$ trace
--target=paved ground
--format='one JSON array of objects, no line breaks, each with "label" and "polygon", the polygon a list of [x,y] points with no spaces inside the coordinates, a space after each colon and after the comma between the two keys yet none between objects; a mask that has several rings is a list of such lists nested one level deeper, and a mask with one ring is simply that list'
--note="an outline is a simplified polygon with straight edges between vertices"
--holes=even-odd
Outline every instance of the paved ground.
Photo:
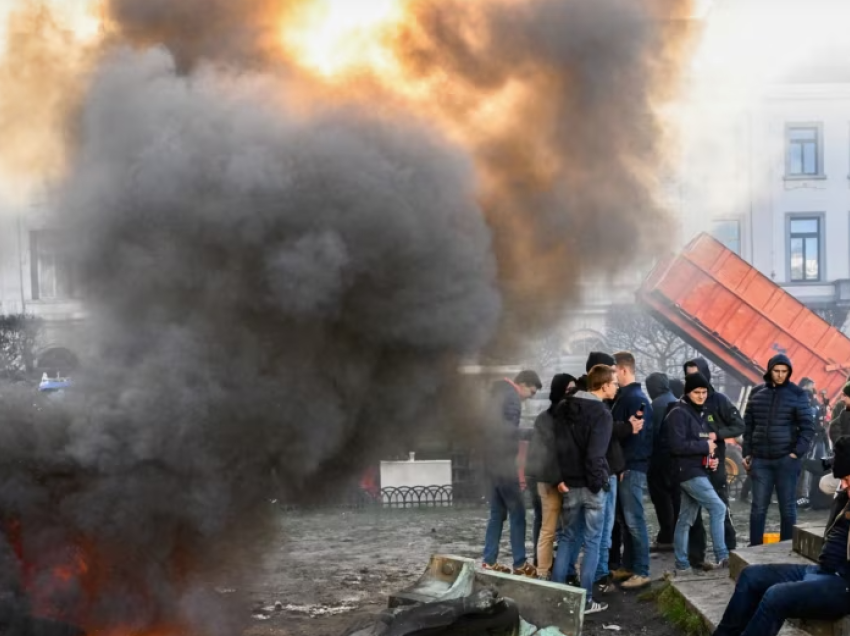
[{"label": "paved ground", "polygon": [[[286,636],[340,636],[351,623],[383,608],[388,594],[411,583],[421,574],[431,553],[440,552],[480,559],[487,513],[485,508],[446,508],[413,510],[330,510],[318,512],[280,511],[280,543],[269,555],[249,588],[240,592],[255,603],[254,612],[245,616],[245,633],[251,635]],[[621,626],[620,636],[635,634],[665,636],[677,635],[677,631],[656,614],[654,605],[638,601],[635,594],[617,592],[605,598],[610,605],[609,611],[588,618],[585,633],[593,636],[612,635],[603,626],[613,624]],[[748,524],[749,504],[733,502],[733,517],[745,546]],[[652,573],[655,579],[672,566],[671,556],[653,556]],[[800,513],[800,521],[823,520],[827,514],[826,510]],[[767,530],[778,530],[778,512],[773,504]],[[509,555],[509,549],[505,540],[502,554]],[[650,506],[649,519],[655,520]]]}]

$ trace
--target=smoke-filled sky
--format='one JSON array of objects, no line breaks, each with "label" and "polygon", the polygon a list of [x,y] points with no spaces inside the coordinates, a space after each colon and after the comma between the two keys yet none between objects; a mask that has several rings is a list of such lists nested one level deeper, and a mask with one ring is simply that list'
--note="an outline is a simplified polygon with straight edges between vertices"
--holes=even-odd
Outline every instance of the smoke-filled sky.
[{"label": "smoke-filled sky", "polygon": [[[130,605],[136,627],[191,623],[199,634],[227,621],[195,622],[215,600],[206,596],[206,575],[244,534],[273,493],[313,499],[343,487],[367,462],[433,424],[462,356],[545,329],[574,289],[581,272],[614,272],[662,244],[667,216],[655,193],[668,135],[658,109],[674,95],[687,28],[672,17],[684,3],[671,0],[550,0],[410,1],[392,26],[375,33],[387,59],[337,75],[315,72],[285,36],[287,20],[300,24],[307,1],[111,0],[104,5],[111,20],[102,38],[78,49],[48,22],[24,14],[13,37],[0,72],[0,122],[17,124],[4,171],[28,175],[44,170],[54,181],[56,221],[68,233],[91,317],[91,344],[73,394],[61,405],[34,412],[26,395],[0,402],[2,466],[16,465],[1,476],[0,509],[21,518],[25,557],[46,573],[76,548],[91,562],[72,589],[54,592],[83,627],[112,627]],[[23,117],[38,95],[52,96],[36,115]],[[95,581],[98,603],[79,603]],[[37,60],[41,73],[21,74]]]}]

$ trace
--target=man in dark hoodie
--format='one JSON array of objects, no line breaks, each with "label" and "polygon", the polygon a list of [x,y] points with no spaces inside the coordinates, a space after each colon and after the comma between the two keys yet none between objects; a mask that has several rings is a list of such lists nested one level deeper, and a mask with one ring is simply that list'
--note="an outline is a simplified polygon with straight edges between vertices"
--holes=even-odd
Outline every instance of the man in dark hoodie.
[{"label": "man in dark hoodie", "polygon": [[[731,551],[737,547],[737,536],[729,511],[728,483],[725,466],[726,450],[726,440],[736,438],[744,433],[745,423],[738,409],[726,395],[715,390],[711,383],[711,372],[707,361],[700,356],[685,363],[683,367],[686,378],[692,374],[699,373],[708,381],[708,396],[704,406],[706,414],[706,420],[710,430],[716,434],[717,448],[715,455],[719,461],[717,469],[709,473],[708,477],[716,492],[726,507],[726,516],[724,524],[724,535],[726,546]],[[691,542],[690,546],[691,564],[695,567],[702,565],[708,570],[709,564],[705,561],[706,549],[706,533],[703,523],[702,514],[699,510],[691,532]]]},{"label": "man in dark hoodie", "polygon": [[766,382],[752,390],[745,412],[745,428],[743,446],[744,465],[752,480],[752,498],[750,524],[750,545],[762,545],[766,516],[774,488],[776,489],[780,511],[780,540],[790,540],[796,519],[796,484],[801,465],[801,459],[808,451],[814,435],[814,424],[811,409],[805,392],[790,381],[793,371],[790,359],[782,353],[770,359],[764,378]]},{"label": "man in dark hoodie", "polygon": [[687,375],[685,386],[685,395],[670,411],[665,421],[669,438],[675,477],[679,484],[681,493],[680,513],[676,524],[674,541],[677,573],[689,571],[689,535],[700,508],[704,507],[709,513],[713,546],[716,559],[715,567],[728,567],[729,552],[725,545],[724,532],[724,521],[727,506],[720,498],[709,479],[709,473],[716,472],[721,462],[715,453],[723,442],[708,424],[708,412],[706,408],[710,384],[700,373]]},{"label": "man in dark hoodie", "polygon": [[[606,456],[609,467],[609,487],[605,492],[605,501],[603,527],[599,550],[599,560],[595,577],[596,582],[601,586],[603,592],[613,591],[613,586],[610,582],[609,556],[611,551],[618,506],[617,498],[619,477],[626,468],[620,439],[626,439],[642,427],[642,422],[635,418],[630,421],[613,423],[613,431]],[[578,531],[568,542],[564,539],[563,543],[569,546],[568,557],[560,560],[553,571],[553,581],[562,582],[576,578],[576,566],[583,543],[583,535],[580,525]],[[591,352],[587,359],[586,368],[587,373],[596,365],[602,365],[614,368],[614,357],[602,352]],[[578,379],[576,388],[572,393],[581,390],[587,390],[587,374]],[[604,399],[603,402],[610,408],[613,404],[614,399]]]},{"label": "man in dark hoodie", "polygon": [[654,546],[655,551],[672,551],[675,526],[679,508],[679,499],[678,484],[674,481],[672,473],[672,460],[668,441],[663,424],[669,405],[676,403],[677,399],[671,391],[668,375],[661,373],[651,373],[646,380],[646,387],[650,396],[653,415],[653,452],[647,476],[649,492],[657,517],[659,529]]},{"label": "man in dark hoodie", "polygon": [[653,412],[648,398],[643,392],[641,385],[636,379],[636,360],[631,352],[619,352],[614,355],[616,371],[620,389],[612,410],[613,419],[617,422],[627,422],[634,417],[642,419],[643,425],[639,431],[629,436],[622,444],[626,465],[618,496],[621,503],[628,536],[622,537],[625,544],[631,543],[631,550],[624,549],[622,570],[614,574],[615,578],[621,578],[630,573],[630,577],[621,584],[624,589],[637,589],[650,584],[650,570],[649,539],[643,497],[647,490],[647,473],[653,445],[652,432]]},{"label": "man in dark hoodie", "polygon": [[599,558],[599,548],[603,529],[605,501],[604,492],[609,486],[609,468],[606,457],[613,429],[612,415],[604,403],[616,395],[617,383],[614,371],[607,365],[597,365],[587,374],[587,385],[590,391],[578,391],[563,401],[556,412],[555,434],[557,459],[562,478],[557,487],[564,497],[563,506],[562,534],[564,541],[559,543],[557,559],[562,562],[569,557],[569,545],[577,543],[579,531],[583,535],[585,552],[581,567],[581,583],[586,591],[586,614],[607,610],[607,605],[593,600],[593,586]]},{"label": "man in dark hoodie", "polygon": [[787,619],[793,618],[832,622],[850,613],[850,504],[847,493],[850,486],[850,439],[844,438],[836,443],[832,476],[841,480],[842,490],[836,497],[825,534],[825,540],[816,564],[809,565],[772,563],[745,567],[738,578],[733,595],[713,636],[776,636]]},{"label": "man in dark hoodie", "polygon": [[568,374],[557,374],[552,379],[550,386],[550,407],[537,416],[528,450],[525,469],[527,482],[535,481],[542,506],[542,518],[536,548],[538,577],[545,580],[549,578],[553,563],[553,549],[558,520],[561,510],[562,496],[557,487],[562,478],[557,462],[555,438],[555,411],[567,392],[575,383],[575,378]]},{"label": "man in dark hoodie", "polygon": [[490,481],[490,515],[486,531],[483,558],[483,569],[512,572],[508,567],[498,564],[499,546],[505,519],[510,518],[510,535],[513,560],[513,573],[526,576],[537,576],[534,566],[526,562],[526,518],[525,505],[520,487],[517,460],[519,449],[522,402],[534,396],[542,385],[537,373],[531,370],[523,370],[512,380],[506,378],[493,385],[489,404],[492,412],[486,429],[487,435],[485,442],[485,470]]}]

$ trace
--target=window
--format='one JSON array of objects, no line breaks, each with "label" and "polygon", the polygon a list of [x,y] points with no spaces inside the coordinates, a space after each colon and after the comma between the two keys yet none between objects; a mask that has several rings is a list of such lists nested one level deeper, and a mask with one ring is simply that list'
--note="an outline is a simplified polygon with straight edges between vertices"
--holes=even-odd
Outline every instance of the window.
[{"label": "window", "polygon": [[712,226],[711,235],[730,250],[740,256],[741,254],[741,225],[739,220],[735,219],[731,220],[722,220],[714,221]]},{"label": "window", "polygon": [[57,231],[34,231],[30,233],[32,292],[33,299],[49,300],[73,298],[77,297],[77,290],[75,269],[71,263],[67,248],[67,234]]},{"label": "window", "polygon": [[822,276],[821,268],[822,258],[822,216],[797,216],[789,218],[789,250],[790,282],[807,282],[820,281]]},{"label": "window", "polygon": [[799,125],[787,125],[786,130],[786,178],[810,178],[823,176],[822,154],[822,124],[801,124]]}]

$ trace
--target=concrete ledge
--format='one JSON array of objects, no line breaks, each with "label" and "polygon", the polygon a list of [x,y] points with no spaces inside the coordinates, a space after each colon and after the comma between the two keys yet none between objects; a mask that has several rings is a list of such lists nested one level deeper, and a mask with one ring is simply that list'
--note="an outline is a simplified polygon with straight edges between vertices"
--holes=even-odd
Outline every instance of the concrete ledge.
[{"label": "concrete ledge", "polygon": [[806,565],[811,565],[812,561],[794,552],[792,548],[792,541],[785,541],[776,543],[737,549],[730,554],[730,564],[729,573],[732,579],[736,580],[744,568],[749,565],[783,563],[788,563]]},{"label": "concrete ledge", "polygon": [[[677,577],[672,583],[672,588],[678,596],[682,598],[688,607],[701,618],[709,633],[714,632],[722,617],[729,600],[734,592],[735,583],[723,574],[713,574],[703,576],[693,576]],[[807,636],[805,631],[786,623],[778,634],[782,636]]]},{"label": "concrete ledge", "polygon": [[817,560],[820,554],[824,541],[825,524],[811,523],[806,524],[799,524],[794,527],[792,542],[794,551],[803,556],[812,560]]},{"label": "concrete ledge", "polygon": [[524,577],[487,571],[478,569],[475,573],[476,585],[493,586],[504,596],[513,599],[517,604],[522,618],[540,628],[554,626],[567,636],[579,636],[582,629],[586,594],[585,589]]}]

